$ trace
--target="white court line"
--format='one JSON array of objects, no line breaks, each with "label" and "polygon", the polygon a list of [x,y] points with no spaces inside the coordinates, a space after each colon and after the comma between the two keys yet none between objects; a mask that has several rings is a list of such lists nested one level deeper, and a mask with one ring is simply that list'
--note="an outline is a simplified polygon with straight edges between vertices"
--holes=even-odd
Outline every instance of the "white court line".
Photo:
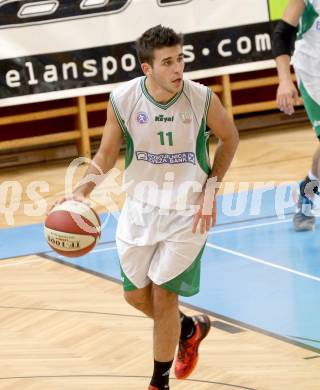
[{"label": "white court line", "polygon": [[[100,252],[104,252],[114,250],[118,248],[115,247],[109,247],[107,248],[95,249],[89,252],[88,254],[90,254]],[[59,258],[64,259],[64,256],[62,255],[58,255]]]},{"label": "white court line", "polygon": [[90,253],[94,253],[108,251],[117,249],[117,247],[107,247],[109,248],[104,248],[92,250]]},{"label": "white court line", "polygon": [[246,255],[242,253],[238,252],[222,247],[208,243],[206,245],[212,248],[231,254],[244,258],[248,260],[262,264],[268,266],[298,275],[299,276],[310,279],[320,282],[320,278],[315,276],[303,273],[292,269],[275,264],[255,257]]},{"label": "white court line", "polygon": [[247,225],[239,227],[230,228],[228,229],[224,229],[216,231],[217,230],[213,230],[208,234],[210,235],[228,232],[242,230],[253,228],[266,226],[284,223],[286,223],[293,220],[291,219],[293,218],[287,218],[289,219],[277,220],[275,221],[258,224]]}]

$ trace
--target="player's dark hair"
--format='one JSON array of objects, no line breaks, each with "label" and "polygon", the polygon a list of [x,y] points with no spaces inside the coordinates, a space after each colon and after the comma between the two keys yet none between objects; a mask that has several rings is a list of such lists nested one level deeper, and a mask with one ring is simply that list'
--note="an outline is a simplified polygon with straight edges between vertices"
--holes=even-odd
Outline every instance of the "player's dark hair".
[{"label": "player's dark hair", "polygon": [[154,57],[154,49],[160,49],[164,47],[170,47],[183,44],[183,40],[182,35],[178,34],[172,29],[161,25],[156,26],[151,28],[144,32],[140,38],[136,42],[136,49],[138,57],[140,63],[146,62],[152,65]]}]

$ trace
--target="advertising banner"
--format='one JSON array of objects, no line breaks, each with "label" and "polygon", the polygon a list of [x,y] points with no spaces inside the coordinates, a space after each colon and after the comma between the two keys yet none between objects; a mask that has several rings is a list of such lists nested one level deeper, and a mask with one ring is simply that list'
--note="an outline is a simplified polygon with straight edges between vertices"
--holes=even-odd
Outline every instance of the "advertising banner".
[{"label": "advertising banner", "polygon": [[140,75],[140,67],[135,54],[134,41],[147,29],[158,24],[171,27],[184,35],[184,50],[186,66],[186,77],[196,79],[213,76],[269,68],[275,66],[271,53],[271,32],[276,20],[280,18],[287,0],[98,0],[51,0],[31,1],[0,0],[0,106],[4,106],[76,96],[108,92],[118,83]]}]

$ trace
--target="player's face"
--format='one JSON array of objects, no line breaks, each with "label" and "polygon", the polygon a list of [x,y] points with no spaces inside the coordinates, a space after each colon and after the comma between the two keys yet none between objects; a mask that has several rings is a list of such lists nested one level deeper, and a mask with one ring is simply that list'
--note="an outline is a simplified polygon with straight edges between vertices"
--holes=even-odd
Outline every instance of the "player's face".
[{"label": "player's face", "polygon": [[149,69],[149,75],[152,79],[160,88],[169,93],[174,94],[181,90],[182,86],[183,79],[184,63],[184,59],[181,45],[178,45],[170,47],[166,47],[159,49],[154,49],[154,59],[152,64]]}]

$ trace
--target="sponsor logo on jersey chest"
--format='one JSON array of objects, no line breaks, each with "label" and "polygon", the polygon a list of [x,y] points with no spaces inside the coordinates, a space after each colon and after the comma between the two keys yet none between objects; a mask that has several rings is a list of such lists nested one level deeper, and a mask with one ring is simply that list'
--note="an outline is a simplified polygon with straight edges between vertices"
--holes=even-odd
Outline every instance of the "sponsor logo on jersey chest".
[{"label": "sponsor logo on jersey chest", "polygon": [[138,112],[136,118],[137,122],[140,124],[144,124],[148,123],[149,120],[148,115],[146,112]]},{"label": "sponsor logo on jersey chest", "polygon": [[171,116],[166,116],[162,114],[160,114],[155,117],[155,122],[172,122],[174,121],[174,117],[173,115]]},{"label": "sponsor logo on jersey chest", "polygon": [[182,112],[179,114],[180,120],[181,118],[182,123],[186,124],[190,124],[192,120],[192,116],[190,112]]},{"label": "sponsor logo on jersey chest", "polygon": [[164,153],[158,154],[152,153],[145,151],[136,151],[136,157],[138,161],[144,161],[149,163],[158,165],[159,164],[187,164],[191,164],[196,165],[196,158],[195,153],[191,152],[169,153]]}]

